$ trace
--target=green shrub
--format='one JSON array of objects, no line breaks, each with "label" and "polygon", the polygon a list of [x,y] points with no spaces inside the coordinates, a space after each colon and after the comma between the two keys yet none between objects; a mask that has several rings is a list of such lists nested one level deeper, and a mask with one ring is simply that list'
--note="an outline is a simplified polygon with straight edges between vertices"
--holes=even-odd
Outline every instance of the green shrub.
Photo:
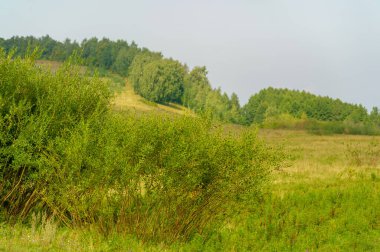
[{"label": "green shrub", "polygon": [[119,232],[136,235],[144,241],[171,241],[187,239],[197,232],[201,233],[208,228],[219,224],[230,214],[249,206],[259,196],[268,174],[281,160],[256,137],[256,132],[249,129],[238,137],[226,135],[207,120],[190,117],[176,117],[152,115],[118,114],[108,110],[109,93],[108,88],[103,82],[95,78],[87,78],[72,70],[68,64],[54,74],[35,67],[32,58],[24,59],[7,57],[2,53],[0,57],[1,105],[0,134],[0,200],[8,218],[25,219],[33,212],[46,212],[68,226],[95,226],[105,234]]},{"label": "green shrub", "polygon": [[[223,216],[245,206],[252,198],[257,197],[269,171],[276,161],[275,157],[256,139],[255,133],[248,132],[239,138],[224,136],[221,132],[210,129],[210,124],[202,120],[188,117],[175,118],[149,115],[140,117],[129,115],[128,117],[120,116],[110,116],[106,125],[92,123],[81,127],[67,140],[60,143],[58,156],[64,156],[65,177],[73,180],[66,180],[66,185],[70,187],[63,190],[57,188],[50,194],[56,196],[62,193],[58,198],[63,210],[75,205],[78,209],[70,209],[71,215],[79,222],[89,222],[100,226],[105,233],[113,229],[138,235],[142,239],[173,241],[177,239],[190,237],[194,232],[200,232],[211,225],[216,225]],[[67,190],[76,191],[78,195],[66,195]],[[79,177],[83,177],[87,179],[78,181]],[[86,218],[78,218],[74,216],[86,216]]]},{"label": "green shrub", "polygon": [[25,60],[18,58],[13,59],[0,51],[0,135],[0,203],[7,206],[9,214],[24,217],[36,203],[51,177],[55,177],[58,167],[51,167],[49,164],[54,152],[53,147],[57,139],[64,138],[81,122],[106,113],[109,93],[107,87],[99,80],[92,80],[82,77],[79,72],[72,69],[69,62],[53,75],[35,66],[32,55]]},{"label": "green shrub", "polygon": [[296,118],[293,116],[289,114],[280,114],[275,116],[265,118],[264,122],[261,125],[261,127],[271,129],[293,129],[300,130],[305,129],[305,125],[309,122],[307,118]]},{"label": "green shrub", "polygon": [[340,134],[363,135],[380,135],[380,129],[377,125],[370,123],[356,123],[349,121],[340,122],[338,121],[325,122],[313,120],[309,120],[307,124],[306,123],[306,128],[310,133],[323,135],[336,134]]},{"label": "green shrub", "polygon": [[320,135],[342,134],[363,135],[380,135],[380,128],[373,123],[369,122],[354,122],[346,120],[347,121],[322,121],[305,117],[301,118],[297,118],[289,114],[279,114],[277,115],[264,118],[266,119],[259,125],[263,128],[276,129],[306,130],[310,133]]}]

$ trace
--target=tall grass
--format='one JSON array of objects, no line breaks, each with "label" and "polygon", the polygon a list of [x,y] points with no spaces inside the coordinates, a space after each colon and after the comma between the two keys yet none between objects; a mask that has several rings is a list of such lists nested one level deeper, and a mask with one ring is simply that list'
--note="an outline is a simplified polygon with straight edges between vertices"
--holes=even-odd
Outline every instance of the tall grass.
[{"label": "tall grass", "polygon": [[0,51],[0,199],[2,218],[11,221],[28,221],[35,212],[46,212],[48,219],[54,217],[61,224],[71,227],[94,227],[106,235],[114,232],[132,234],[145,241],[170,242],[187,239],[212,227],[217,227],[230,215],[249,206],[258,198],[270,171],[281,161],[272,151],[256,138],[256,131],[248,129],[238,137],[224,134],[209,121],[197,118],[126,114],[120,115],[109,110],[109,89],[104,82],[96,78],[87,78],[74,69],[69,62],[56,72],[51,73],[35,66],[32,55],[25,59],[15,58]]},{"label": "tall grass", "polygon": [[200,250],[205,251],[378,251],[380,247],[380,214],[378,210],[380,206],[380,180],[366,175],[362,177],[359,175],[350,181],[332,180],[321,182],[315,182],[311,184],[299,184],[295,186],[291,193],[281,196],[272,193],[268,194],[253,213],[238,216],[231,227],[227,227],[215,232],[210,239],[198,241],[194,240],[187,245],[190,251]]}]

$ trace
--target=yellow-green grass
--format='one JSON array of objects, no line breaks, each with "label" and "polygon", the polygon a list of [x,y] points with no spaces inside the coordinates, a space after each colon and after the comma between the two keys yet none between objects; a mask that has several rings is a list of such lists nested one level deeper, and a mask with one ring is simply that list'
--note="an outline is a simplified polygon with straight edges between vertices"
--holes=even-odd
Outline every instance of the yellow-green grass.
[{"label": "yellow-green grass", "polygon": [[62,62],[46,60],[36,60],[36,64],[40,66],[53,71],[54,72],[58,70],[62,65],[63,64]]},{"label": "yellow-green grass", "polygon": [[261,129],[258,134],[269,144],[276,146],[282,146],[289,158],[288,165],[275,172],[275,183],[296,183],[314,182],[317,180],[322,180],[340,178],[347,178],[357,173],[372,173],[379,174],[380,170],[380,136],[335,135],[327,136],[313,135],[303,131],[279,130],[269,130]]},{"label": "yellow-green grass", "polygon": [[41,226],[41,222],[36,228],[18,224],[13,226],[0,226],[0,251],[8,252],[51,251],[121,251],[162,251],[165,249],[163,245],[159,245],[155,244],[154,246],[145,245],[137,240],[132,238],[121,235],[114,235],[107,237],[100,235],[98,231],[89,229],[84,230],[80,229],[75,229],[59,228],[55,222],[49,223],[49,222]]},{"label": "yellow-green grass", "polygon": [[[36,64],[40,66],[53,72],[55,72],[62,66],[63,62],[47,60],[36,60]],[[79,69],[80,73],[85,74],[87,70],[87,67],[81,65]]]},{"label": "yellow-green grass", "polygon": [[130,110],[138,112],[160,113],[164,113],[180,115],[195,115],[191,110],[184,107],[180,105],[172,103],[166,104],[168,105],[159,104],[152,102],[148,101],[135,93],[130,83],[126,80],[125,86],[121,92],[116,93],[114,98],[112,102],[112,106],[114,110],[119,111],[123,111]]}]

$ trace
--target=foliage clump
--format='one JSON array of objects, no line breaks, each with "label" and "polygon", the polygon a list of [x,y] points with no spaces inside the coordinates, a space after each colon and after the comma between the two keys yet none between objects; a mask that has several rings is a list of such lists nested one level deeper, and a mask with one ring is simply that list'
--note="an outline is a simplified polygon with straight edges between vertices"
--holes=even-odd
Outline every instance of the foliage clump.
[{"label": "foliage clump", "polygon": [[367,112],[363,106],[346,103],[343,102],[338,99],[334,99],[327,97],[323,97],[304,92],[292,90],[284,89],[267,88],[252,96],[249,101],[244,107],[244,113],[248,124],[253,123],[262,123],[265,119],[282,114],[288,114],[298,118],[305,116],[308,118],[324,121],[343,121],[347,119],[357,122],[366,120]]},{"label": "foliage clump", "polygon": [[315,95],[302,91],[283,89],[267,88],[252,96],[247,104],[242,107],[242,122],[249,125],[256,124],[266,128],[301,129],[317,134],[347,134],[376,135],[380,134],[379,114],[378,110],[375,106],[370,113],[361,105],[357,105],[343,102],[338,99],[333,99],[329,97],[323,97]]},{"label": "foliage clump", "polygon": [[108,109],[110,93],[106,84],[96,78],[85,77],[72,69],[69,63],[53,74],[35,66],[31,56],[25,59],[8,57],[1,50],[0,57],[0,196],[1,211],[4,218],[26,220],[35,212],[45,212],[69,227],[93,225],[104,233],[117,232],[132,234],[146,241],[171,241],[188,239],[195,233],[201,233],[209,227],[218,225],[230,214],[249,205],[258,197],[271,169],[278,165],[279,159],[273,152],[257,139],[255,131],[249,129],[238,137],[225,134],[209,121],[198,118],[149,115],[117,114]]},{"label": "foliage clump", "polygon": [[136,57],[131,67],[130,79],[136,92],[148,100],[159,103],[164,103],[173,102],[180,103],[183,92],[184,85],[185,69],[179,62],[173,60],[160,58],[156,55],[149,54],[145,55],[143,54]]}]

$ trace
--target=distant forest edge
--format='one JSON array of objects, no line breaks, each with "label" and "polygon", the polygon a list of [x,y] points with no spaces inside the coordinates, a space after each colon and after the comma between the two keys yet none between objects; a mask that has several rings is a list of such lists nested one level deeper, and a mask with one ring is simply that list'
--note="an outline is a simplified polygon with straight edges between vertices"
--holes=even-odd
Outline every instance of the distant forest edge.
[{"label": "distant forest edge", "polygon": [[84,65],[102,72],[109,71],[128,78],[136,93],[148,100],[159,103],[177,103],[185,106],[200,114],[204,114],[218,121],[247,125],[255,124],[265,128],[277,128],[304,129],[317,134],[357,134],[380,135],[380,115],[379,110],[376,106],[369,112],[361,105],[350,104],[337,99],[315,95],[302,91],[283,89],[267,88],[251,96],[248,103],[241,107],[237,96],[234,92],[230,97],[219,88],[212,88],[208,79],[206,67],[195,67],[190,70],[185,64],[170,58],[164,58],[162,54],[139,46],[134,42],[129,43],[123,40],[114,41],[104,38],[100,40],[96,38],[85,39],[80,43],[67,39],[63,42],[57,41],[48,36],[37,38],[31,36],[23,37],[15,36],[8,39],[0,38],[0,46],[8,53],[13,51],[14,55],[22,57],[35,48],[40,50],[39,59],[58,61],[65,61],[76,52],[80,56]]}]

